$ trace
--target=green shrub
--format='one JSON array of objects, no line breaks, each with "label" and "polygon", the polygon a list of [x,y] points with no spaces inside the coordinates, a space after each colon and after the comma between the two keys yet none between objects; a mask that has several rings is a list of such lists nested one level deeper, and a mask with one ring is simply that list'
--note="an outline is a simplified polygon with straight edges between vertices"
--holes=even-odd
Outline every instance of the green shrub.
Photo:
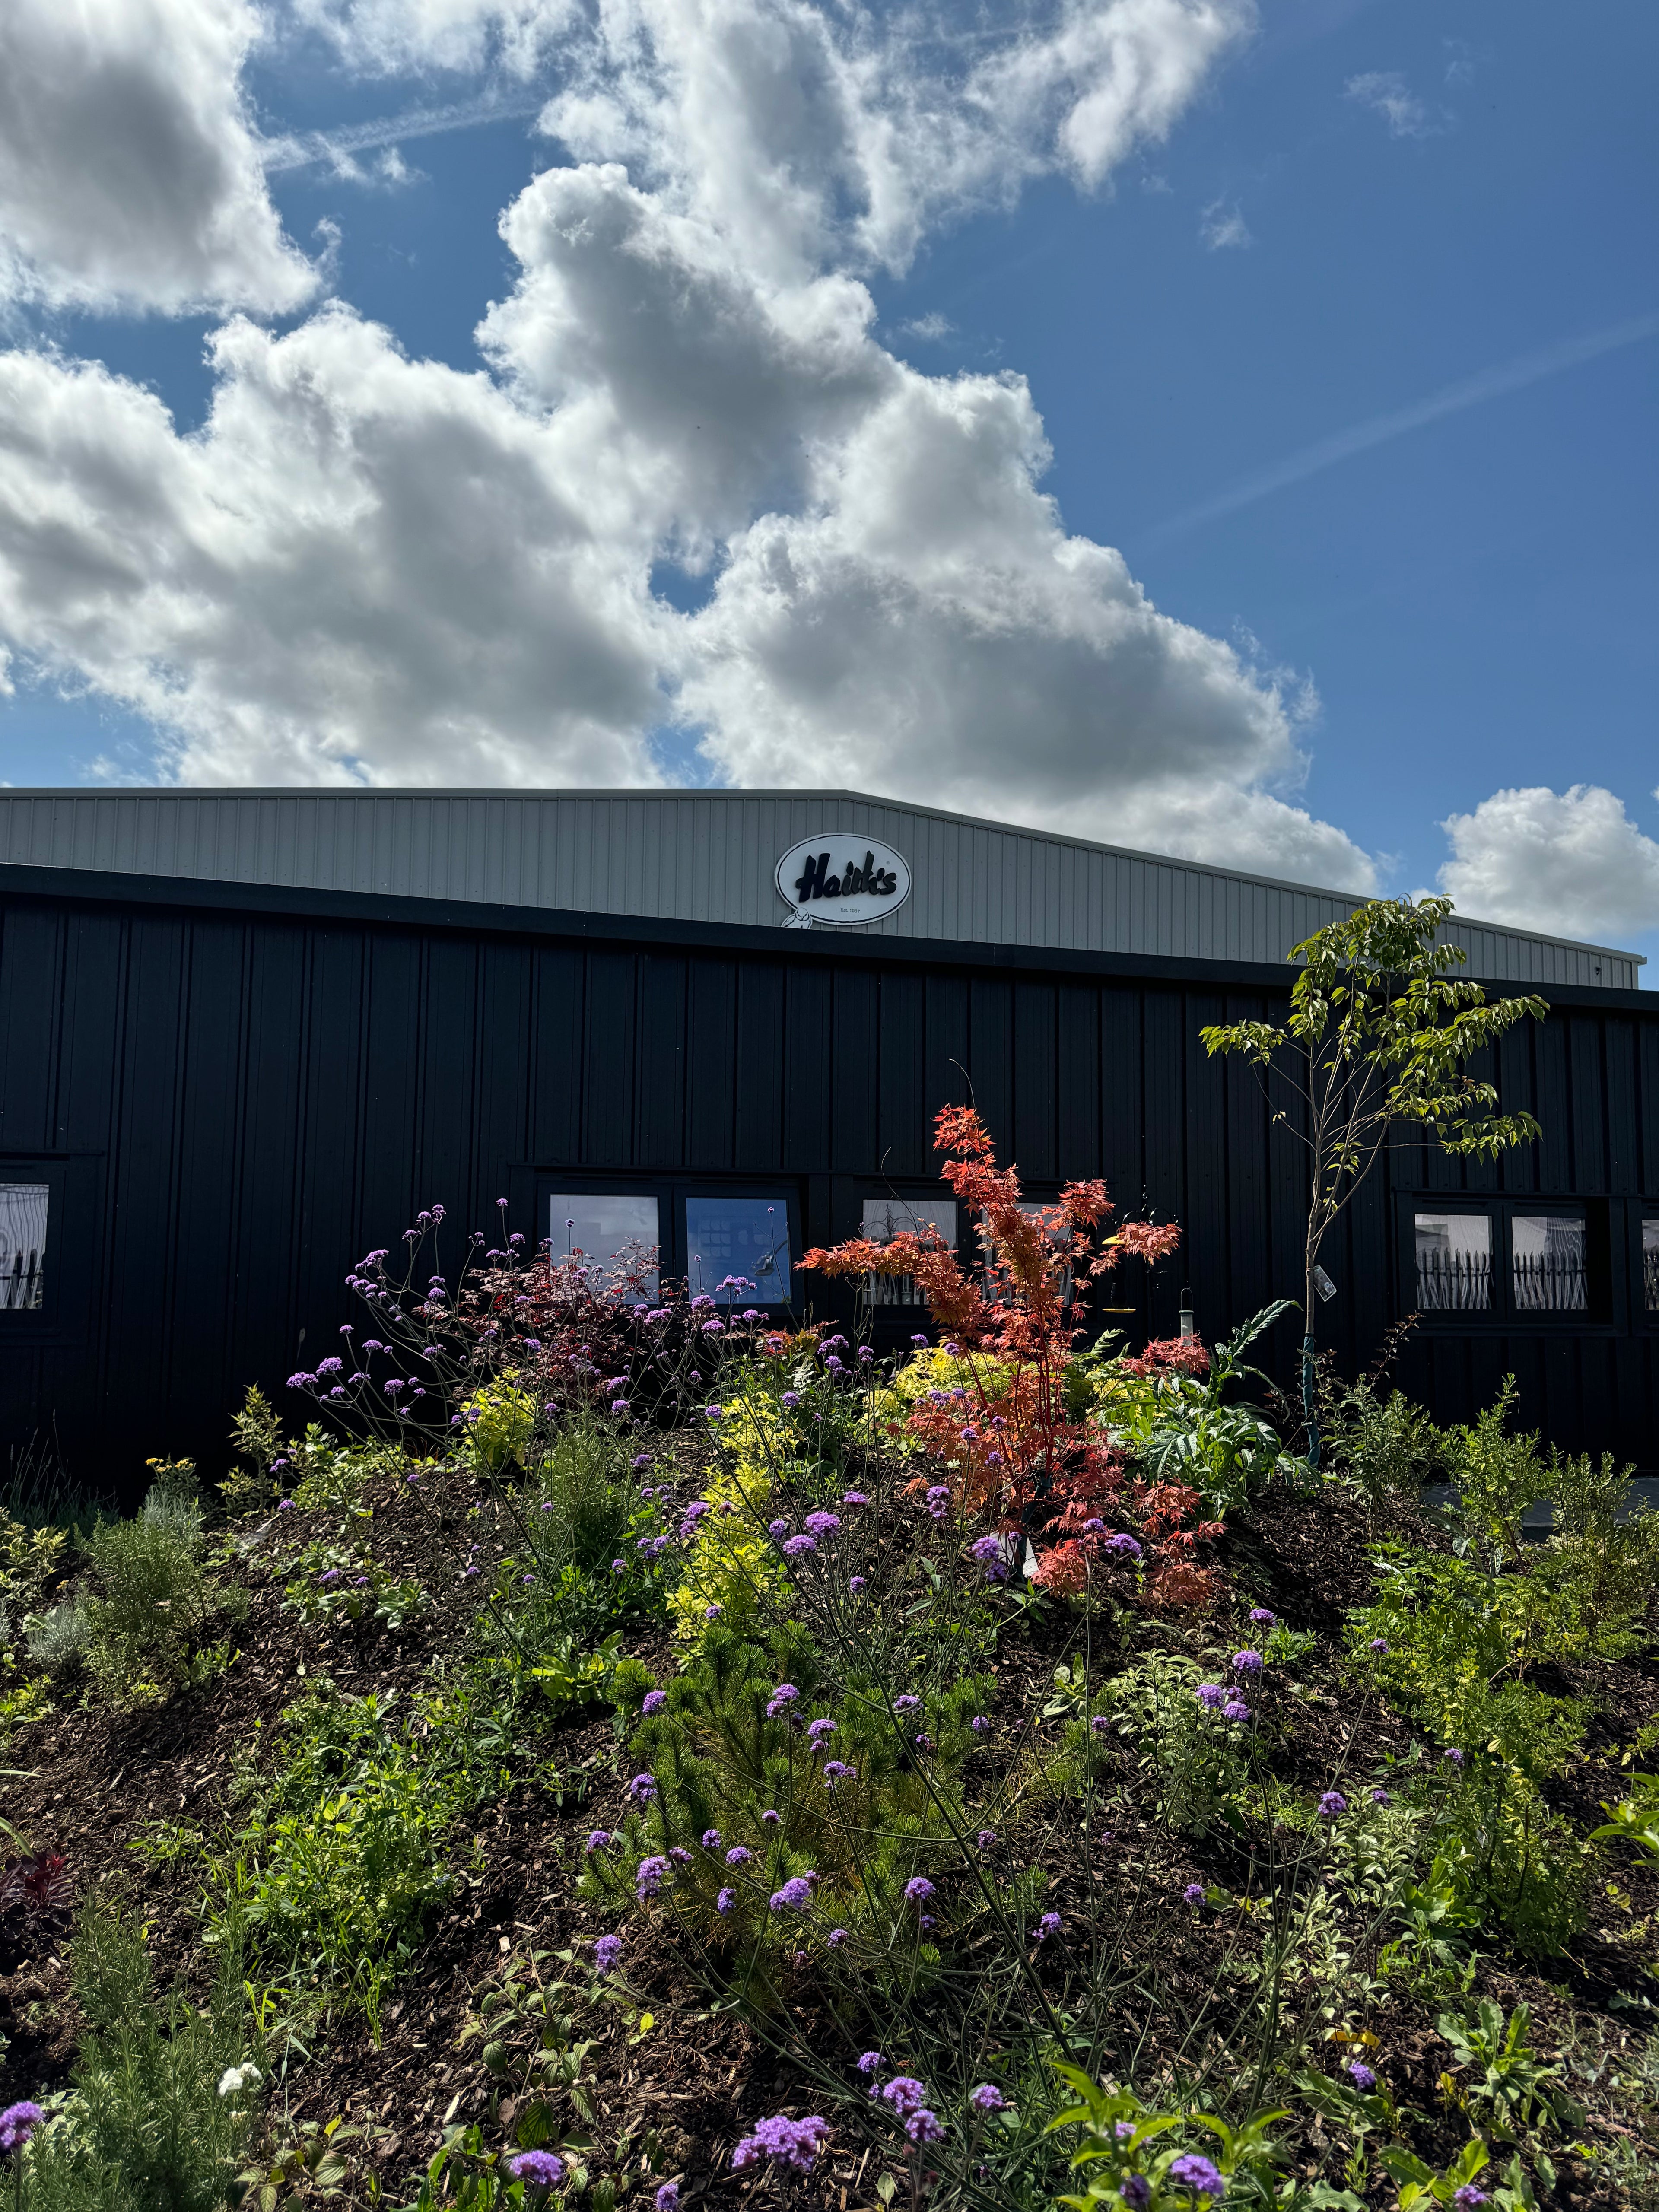
[{"label": "green shrub", "polygon": [[1374,1516],[1391,1498],[1419,1503],[1425,1486],[1443,1472],[1444,1448],[1442,1434],[1425,1411],[1396,1389],[1385,1395],[1370,1376],[1332,1392],[1322,1407],[1322,1421],[1333,1468],[1340,1468],[1362,1495]]},{"label": "green shrub", "polygon": [[202,1639],[212,1617],[217,1594],[200,1567],[197,1536],[181,1532],[168,1508],[166,1516],[106,1522],[94,1532],[88,1548],[92,1590],[83,1601],[88,1634],[87,1659],[100,1692],[119,1705],[153,1698],[185,1676],[191,1653]]},{"label": "green shrub", "polygon": [[1648,1505],[1631,1505],[1632,1467],[1618,1467],[1610,1454],[1600,1460],[1557,1455],[1552,1460],[1547,1484],[1553,1510],[1550,1536],[1537,1553],[1533,1571],[1553,1590],[1563,1620],[1563,1654],[1618,1658],[1641,1646],[1643,1619],[1659,1580],[1659,1514]]},{"label": "green shrub", "polygon": [[77,1595],[54,1607],[44,1614],[32,1615],[27,1626],[26,1649],[30,1663],[55,1680],[71,1679],[83,1668],[91,1637],[91,1626],[84,1599]]},{"label": "green shrub", "polygon": [[283,1715],[276,1759],[240,1834],[212,1863],[215,1937],[222,1942],[240,1929],[259,1960],[333,2002],[343,1996],[362,2006],[375,2024],[384,1993],[421,1935],[429,1911],[455,1893],[462,1876],[452,1862],[457,1821],[506,1784],[505,1746],[481,1678],[424,1692],[400,1709],[395,1694],[343,1696],[325,1677]]},{"label": "green shrub", "polygon": [[230,1436],[238,1458],[228,1479],[217,1486],[227,1510],[233,1516],[254,1512],[266,1505],[276,1492],[272,1463],[283,1457],[283,1441],[280,1420],[258,1385],[248,1387],[242,1407],[234,1419]]},{"label": "green shrub", "polygon": [[[27,2212],[213,2212],[234,2201],[236,2169],[252,2129],[259,2070],[234,1950],[222,1954],[213,1993],[205,2008],[198,2009],[179,1989],[157,1996],[139,1924],[106,1906],[88,1905],[81,1917],[71,1953],[73,1991],[88,2023],[66,2106],[35,2138],[24,2159],[21,2202]],[[240,2086],[225,2086],[232,2071],[241,2073]]]},{"label": "green shrub", "polygon": [[1200,1493],[1206,1518],[1219,1519],[1242,1507],[1252,1492],[1275,1474],[1297,1479],[1307,1472],[1304,1464],[1285,1452],[1278,1433],[1260,1409],[1231,1395],[1246,1380],[1267,1380],[1243,1354],[1288,1310],[1288,1301],[1279,1301],[1256,1314],[1212,1349],[1202,1375],[1175,1364],[1159,1365],[1121,1354],[1083,1364],[1104,1425],[1139,1461],[1142,1472],[1155,1482],[1186,1484]]},{"label": "green shrub", "polygon": [[1563,1649],[1570,1613],[1544,1582],[1524,1571],[1488,1573],[1473,1559],[1390,1547],[1379,1551],[1379,1602],[1354,1615],[1354,1641],[1360,1657],[1390,1695],[1416,1717],[1445,1750],[1434,1788],[1458,1893],[1530,1950],[1557,1951],[1583,1923],[1584,1849],[1543,1801],[1540,1786],[1561,1773],[1584,1736],[1589,1710],[1577,1701],[1553,1697],[1522,1679],[1527,1664]]},{"label": "green shrub", "polygon": [[1473,1425],[1461,1425],[1442,1432],[1445,1467],[1455,1493],[1446,1514],[1458,1534],[1460,1548],[1474,1553],[1493,1572],[1522,1555],[1522,1524],[1526,1511],[1547,1494],[1551,1478],[1535,1434],[1511,1436],[1507,1425],[1517,1392],[1513,1375],[1507,1376],[1493,1405],[1485,1409]]},{"label": "green shrub", "polygon": [[1200,1837],[1216,1824],[1229,1797],[1243,1786],[1249,1774],[1243,1730],[1204,1711],[1194,1694],[1202,1671],[1197,1662],[1184,1655],[1152,1651],[1104,1685],[1101,1701],[1116,1731],[1133,1743],[1139,1767],[1152,1779],[1159,1816],[1173,1828]]},{"label": "green shrub", "polygon": [[635,1484],[629,1464],[632,1438],[613,1427],[606,1429],[595,1419],[576,1417],[555,1437],[538,1466],[536,1486],[523,1499],[538,1572],[552,1575],[568,1565],[585,1572],[608,1571],[612,1559],[630,1539],[637,1510]]}]

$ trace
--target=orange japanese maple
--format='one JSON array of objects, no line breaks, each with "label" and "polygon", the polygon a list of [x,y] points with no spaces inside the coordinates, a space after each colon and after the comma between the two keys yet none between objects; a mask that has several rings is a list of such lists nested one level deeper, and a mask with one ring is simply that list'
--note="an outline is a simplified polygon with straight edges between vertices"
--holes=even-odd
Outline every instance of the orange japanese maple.
[{"label": "orange japanese maple", "polygon": [[[1066,1407],[1066,1374],[1082,1331],[1085,1287],[1132,1256],[1154,1261],[1179,1245],[1178,1226],[1129,1220],[1106,1232],[1114,1208],[1102,1180],[1067,1182],[1052,1206],[1028,1206],[1016,1168],[997,1166],[993,1142],[973,1108],[948,1107],[936,1115],[935,1149],[945,1155],[943,1176],[977,1224],[984,1260],[979,1274],[965,1273],[955,1252],[934,1231],[902,1232],[883,1244],[862,1237],[805,1254],[798,1265],[833,1276],[910,1276],[918,1285],[946,1350],[960,1354],[968,1380],[928,1393],[910,1412],[904,1425],[951,1474],[960,1500],[1007,1528],[1024,1527],[1029,1507],[1040,1503],[1054,1538],[1036,1579],[1054,1590],[1081,1588],[1093,1553],[1110,1540],[1102,1516],[1117,1505],[1125,1484],[1121,1457],[1102,1432],[1072,1418]],[[1176,1502],[1164,1486],[1152,1534],[1155,1556],[1148,1592],[1159,1601],[1190,1602],[1201,1593],[1194,1587],[1190,1534],[1183,1543],[1170,1514]]]}]

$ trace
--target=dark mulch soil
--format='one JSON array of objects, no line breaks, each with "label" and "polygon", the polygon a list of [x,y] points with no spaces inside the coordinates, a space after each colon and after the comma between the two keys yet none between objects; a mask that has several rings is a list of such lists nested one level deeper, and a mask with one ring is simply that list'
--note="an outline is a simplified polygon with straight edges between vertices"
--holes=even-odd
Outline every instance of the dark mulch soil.
[{"label": "dark mulch soil", "polygon": [[[283,1561],[332,1520],[290,1511],[238,1534],[238,1557],[219,1571],[248,1594],[234,1665],[220,1681],[135,1715],[69,1708],[20,1733],[10,1757],[27,1774],[5,1784],[4,1816],[30,1842],[66,1853],[77,1893],[109,1881],[143,1900],[159,1975],[200,1984],[199,1899],[183,1866],[152,1871],[131,1846],[165,1825],[220,1835],[236,1823],[235,1779],[289,1705],[325,1674],[347,1692],[416,1689],[433,1662],[462,1649],[483,1577],[464,1578],[467,1546],[512,1550],[511,1525],[460,1482],[386,1488],[375,1498],[374,1555],[390,1570],[416,1574],[435,1599],[402,1632],[307,1629],[281,1607]],[[586,1832],[621,1818],[628,1765],[608,1717],[548,1729],[534,1770],[458,1841],[459,1903],[439,1918],[386,2008],[377,2044],[358,2014],[322,2022],[307,2055],[291,2050],[278,2094],[296,2118],[344,2117],[365,2129],[361,2164],[400,2203],[450,2118],[481,2120],[493,2142],[510,2132],[516,2104],[462,2033],[507,1967],[559,1977],[558,1952],[591,1942],[603,1925],[574,1891]],[[729,2200],[756,2186],[728,2166],[734,2137],[768,2111],[814,2109],[811,2095],[759,2033],[712,2002],[665,1936],[638,1919],[629,1929],[628,1982],[657,2023],[635,2039],[619,2008],[582,2009],[575,2033],[593,2044],[586,2068],[606,2129],[655,2130],[664,2169]],[[1215,1617],[1166,1632],[1197,1652],[1251,1639],[1247,1610],[1260,1602],[1320,1638],[1302,1696],[1279,1716],[1278,1772],[1307,1790],[1364,1787],[1411,1747],[1407,1725],[1342,1677],[1339,1662],[1347,1611],[1370,1595],[1364,1509],[1332,1492],[1312,1500],[1275,1493],[1243,1516],[1219,1547],[1234,1594]],[[1245,1852],[1224,1829],[1194,1844],[1154,1822],[1127,1750],[1103,1785],[1097,1821],[1055,1826],[1041,1846],[1053,1908],[1109,1931],[1115,1954],[1045,1960],[1058,1996],[1068,1972],[1106,1971],[1132,1984],[1151,1959],[1169,1996],[1200,2006],[1231,1939],[1225,1917],[1186,1906],[1181,1893],[1194,1881],[1248,1896],[1255,1879]],[[1620,1856],[1596,1877],[1593,1925],[1568,1956],[1539,1968],[1517,1959],[1485,1958],[1475,1993],[1533,2007],[1536,2042],[1552,2056],[1593,2032],[1611,2047],[1643,2041],[1659,1917],[1659,1875]],[[0,2101],[63,2086],[74,2056],[78,2025],[61,1948],[67,1928],[39,1923],[32,1955],[0,1956],[0,2027],[10,2041],[0,2067]],[[1425,2116],[1416,2135],[1424,2155],[1449,2156],[1464,2133],[1437,2087],[1449,2057],[1428,2011],[1390,1990],[1373,2019],[1396,2095]],[[1650,1660],[1572,1670],[1566,1691],[1595,1705],[1594,1747],[1613,1758],[1659,1711],[1659,1673]],[[1032,1634],[1010,1633],[997,1663],[997,1711],[1008,1720],[1040,1710],[1066,1636],[1052,1617]],[[837,2147],[799,2200],[828,2212],[876,2206],[873,2185],[887,2165],[842,2126]],[[1620,1788],[1616,1764],[1588,1757],[1565,1778],[1554,1802],[1583,1832]],[[1565,2155],[1559,2203],[1611,2204],[1589,2165]],[[805,1990],[795,2025],[838,2069],[846,2057]],[[1173,2052],[1175,2007],[1148,2024],[1148,2057]],[[700,1438],[679,1445],[689,1494],[702,1453]],[[1592,2110],[1590,2139],[1630,2125]],[[661,1673],[670,1655],[643,1642],[639,1652]],[[1400,1533],[1427,1534],[1406,1515]]]}]

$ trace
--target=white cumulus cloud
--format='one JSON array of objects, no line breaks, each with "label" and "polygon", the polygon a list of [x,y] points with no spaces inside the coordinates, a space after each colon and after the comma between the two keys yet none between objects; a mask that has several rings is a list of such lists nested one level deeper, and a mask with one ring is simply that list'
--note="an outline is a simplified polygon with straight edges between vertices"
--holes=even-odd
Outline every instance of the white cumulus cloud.
[{"label": "white cumulus cloud", "polygon": [[[477,372],[406,358],[392,335],[335,303],[282,337],[234,317],[210,341],[214,400],[200,430],[183,434],[152,392],[42,348],[0,354],[0,640],[27,675],[87,686],[148,716],[162,734],[163,770],[193,782],[651,783],[664,735],[698,744],[714,774],[738,783],[848,784],[1367,890],[1373,865],[1348,837],[1297,804],[1311,688],[1156,607],[1113,548],[1070,532],[1042,483],[1050,459],[1040,416],[1018,375],[926,376],[878,343],[868,273],[903,262],[926,227],[1047,167],[1097,185],[1135,147],[1161,138],[1252,18],[1243,0],[1072,0],[953,58],[935,30],[787,0],[618,0],[568,26],[556,9],[436,0],[317,1],[311,13],[363,67],[520,55],[560,31],[566,84],[548,117],[576,160],[537,176],[501,218],[519,276],[479,325]],[[664,562],[703,579],[706,598],[687,614],[653,591]]]},{"label": "white cumulus cloud", "polygon": [[213,344],[219,387],[202,434],[181,438],[154,395],[100,368],[20,351],[0,356],[0,628],[44,671],[70,675],[150,716],[170,738],[170,766],[187,781],[649,782],[654,772],[641,733],[659,713],[659,673],[673,648],[643,585],[647,545],[628,546],[632,515],[573,441],[556,441],[484,376],[404,360],[384,333],[337,307],[283,339],[234,319]]},{"label": "white cumulus cloud", "polygon": [[316,288],[316,275],[283,234],[270,203],[240,80],[260,21],[246,0],[7,0],[0,9],[0,292],[60,306],[173,310],[202,305],[281,312],[298,307]]},{"label": "white cumulus cloud", "polygon": [[1659,928],[1659,842],[1643,833],[1616,795],[1602,787],[1579,783],[1559,793],[1544,786],[1496,792],[1468,814],[1455,814],[1443,823],[1454,857],[1439,870],[1439,886],[1472,915],[1544,932],[1602,941]]}]

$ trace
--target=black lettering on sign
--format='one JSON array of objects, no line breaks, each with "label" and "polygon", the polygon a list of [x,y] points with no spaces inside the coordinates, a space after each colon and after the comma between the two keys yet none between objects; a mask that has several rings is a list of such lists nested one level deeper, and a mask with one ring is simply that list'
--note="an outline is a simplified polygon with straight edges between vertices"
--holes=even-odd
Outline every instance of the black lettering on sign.
[{"label": "black lettering on sign", "polygon": [[813,900],[860,896],[891,896],[897,890],[897,878],[892,871],[878,866],[872,850],[866,850],[862,866],[849,859],[839,873],[831,873],[831,855],[827,851],[809,858],[795,884],[798,903],[804,904]]}]

